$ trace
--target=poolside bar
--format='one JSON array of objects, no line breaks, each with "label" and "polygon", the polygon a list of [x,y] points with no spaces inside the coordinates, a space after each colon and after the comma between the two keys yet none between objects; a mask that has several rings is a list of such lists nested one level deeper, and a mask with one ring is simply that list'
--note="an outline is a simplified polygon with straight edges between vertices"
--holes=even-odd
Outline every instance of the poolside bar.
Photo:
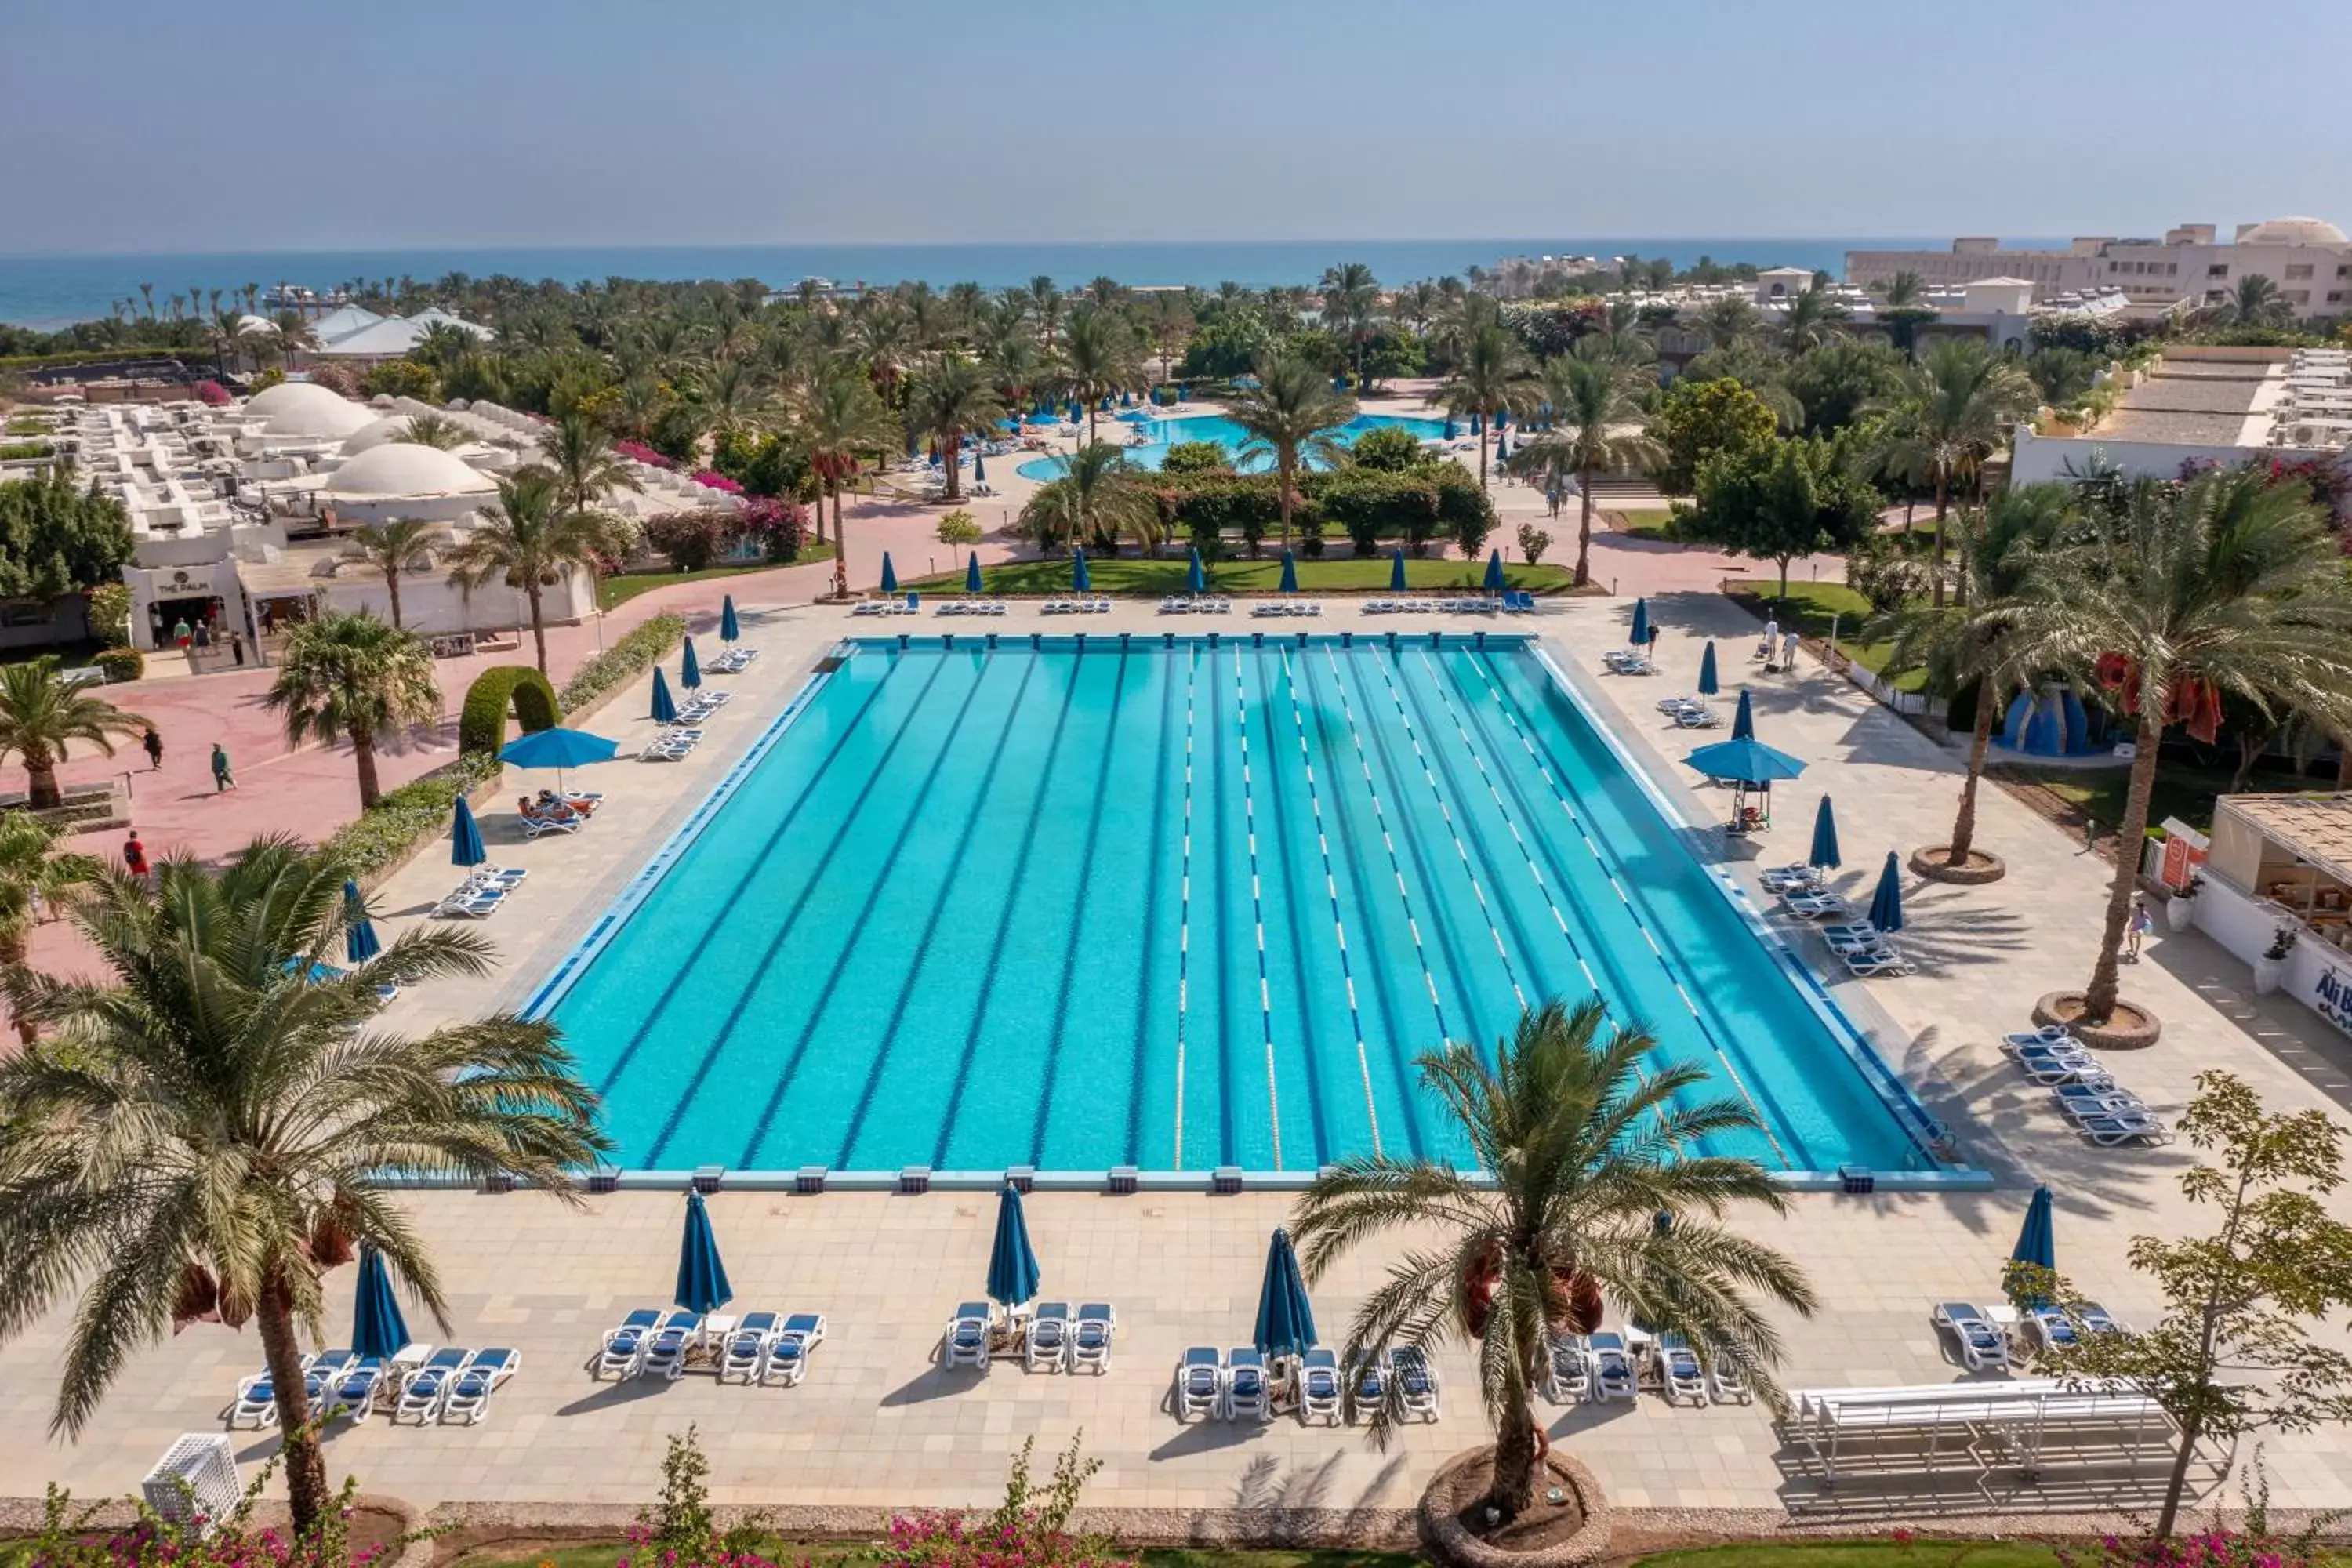
[{"label": "poolside bar", "polygon": [[[2221,795],[2190,905],[2193,925],[2253,967],[2256,991],[2283,990],[2339,1028],[2352,1034],[2352,794]],[[2155,878],[2169,888],[2178,888],[2186,854],[2166,855]],[[2284,942],[2284,957],[2270,957]]]}]

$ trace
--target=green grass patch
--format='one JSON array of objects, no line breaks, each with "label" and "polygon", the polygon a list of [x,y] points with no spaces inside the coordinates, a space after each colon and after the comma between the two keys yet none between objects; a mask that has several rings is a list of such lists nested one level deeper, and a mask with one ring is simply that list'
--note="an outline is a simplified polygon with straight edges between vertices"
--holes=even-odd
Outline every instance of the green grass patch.
[{"label": "green grass patch", "polygon": [[[1796,629],[1809,639],[1829,639],[1834,628],[1837,647],[1843,656],[1874,672],[1883,671],[1892,645],[1864,640],[1855,635],[1871,615],[1870,602],[1858,592],[1841,584],[1791,581],[1785,599],[1780,598],[1778,578],[1727,580],[1724,591],[1759,616],[1773,616],[1784,630]],[[1926,689],[1925,671],[1910,671],[1894,679],[1895,689],[1914,694]]]},{"label": "green grass patch", "polygon": [[1611,519],[1613,531],[1641,538],[1669,542],[1701,542],[1693,536],[1685,533],[1678,528],[1675,513],[1670,509],[1644,509],[1628,510],[1604,509]]},{"label": "green grass patch", "polygon": [[1907,1544],[1874,1541],[1808,1542],[1738,1543],[1669,1552],[1636,1559],[1635,1568],[2058,1568],[2060,1559],[2050,1546],[2021,1542],[1970,1542],[1921,1539]]},{"label": "green grass patch", "polygon": [[[1088,557],[1091,589],[1098,595],[1158,597],[1186,593],[1188,561],[1181,560]],[[1301,593],[1383,592],[1389,588],[1392,563],[1385,558],[1297,561],[1297,574]],[[1063,559],[1010,563],[982,568],[983,593],[1003,595],[1049,595],[1070,592],[1072,564]],[[1204,564],[1210,592],[1224,594],[1270,594],[1278,590],[1282,567],[1278,558],[1225,561]],[[1407,557],[1407,585],[1415,592],[1480,591],[1486,562]],[[1565,592],[1573,575],[1567,567],[1506,563],[1505,575],[1509,587],[1542,594]],[[964,574],[960,571],[901,584],[903,587],[942,597],[964,593]]]},{"label": "green grass patch", "polygon": [[[2125,817],[2130,768],[2124,764],[2093,770],[2054,769],[2017,763],[2001,763],[2003,777],[2042,786],[2076,810],[2095,818],[2110,835]],[[2151,792],[2148,823],[2151,828],[2174,816],[2201,831],[2210,832],[2216,795],[2229,792],[2234,782],[2234,769],[2200,767],[2188,762],[2160,761]],[[2300,777],[2281,772],[2258,770],[2248,779],[2244,794],[2330,791],[2331,782],[2316,776]]]},{"label": "green grass patch", "polygon": [[[619,574],[602,579],[599,589],[599,603],[602,609],[609,610],[646,592],[677,584],[735,576],[776,569],[777,563],[762,562],[747,564],[712,567],[690,572],[667,571]],[[833,558],[833,545],[809,541],[793,562],[782,564],[802,564]]]}]

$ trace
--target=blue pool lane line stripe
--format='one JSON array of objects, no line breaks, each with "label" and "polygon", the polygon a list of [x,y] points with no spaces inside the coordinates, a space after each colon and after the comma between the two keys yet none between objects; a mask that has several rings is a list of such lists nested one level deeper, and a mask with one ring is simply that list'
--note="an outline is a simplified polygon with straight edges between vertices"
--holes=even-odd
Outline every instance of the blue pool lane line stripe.
[{"label": "blue pool lane line stripe", "polygon": [[1183,1160],[1188,1005],[1190,973],[1192,847],[1194,826],[1194,790],[1196,700],[1201,651],[1196,644],[1192,650],[1186,672],[1182,782],[1181,843],[1180,868],[1180,946],[1177,984],[1177,997],[1174,1123],[1171,1169],[1183,1169]]},{"label": "blue pool lane line stripe", "polygon": [[1341,969],[1374,1157],[1382,1158],[1382,1145],[1361,1011],[1358,1000],[1350,954],[1311,750],[1298,696],[1297,681],[1288,651],[1283,649],[1281,660],[1284,681],[1288,693],[1291,717],[1297,738],[1336,943]]},{"label": "blue pool lane line stripe", "polygon": [[[1149,1163],[1144,1145],[1145,1105],[1150,1051],[1150,1017],[1154,1007],[1159,926],[1166,855],[1156,848],[1150,858],[1144,905],[1145,933],[1135,1009],[1127,1126],[1129,1162],[1139,1165]],[[1160,728],[1153,745],[1157,760],[1150,822],[1154,830],[1168,820],[1172,767],[1168,738],[1173,724],[1176,681],[1162,668]]]},{"label": "blue pool lane line stripe", "polygon": [[1235,731],[1238,739],[1255,953],[1255,963],[1275,1170],[1284,1169],[1274,1032],[1265,937],[1265,917],[1248,730],[1249,712],[1242,652],[1237,643],[1234,650]]}]

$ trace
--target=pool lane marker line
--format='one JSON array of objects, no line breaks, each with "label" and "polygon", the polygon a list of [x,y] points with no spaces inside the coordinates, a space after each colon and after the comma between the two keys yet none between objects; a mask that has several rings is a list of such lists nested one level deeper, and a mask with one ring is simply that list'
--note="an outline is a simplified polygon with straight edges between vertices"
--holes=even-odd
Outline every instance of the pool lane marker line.
[{"label": "pool lane marker line", "polygon": [[1249,713],[1241,648],[1237,643],[1234,649],[1235,724],[1239,743],[1246,842],[1249,865],[1262,1033],[1272,1131],[1272,1147],[1276,1171],[1284,1169],[1276,1068],[1276,1053],[1265,948],[1264,910],[1255,815],[1254,784],[1247,729]]},{"label": "pool lane marker line", "polygon": [[1198,644],[1192,648],[1186,671],[1180,877],[1180,945],[1177,999],[1174,1122],[1171,1169],[1182,1169],[1188,1013],[1191,894],[1194,805],[1195,714],[1201,657]]},{"label": "pool lane marker line", "polygon": [[1381,1141],[1369,1065],[1369,1053],[1353,977],[1350,953],[1339,903],[1311,751],[1298,699],[1297,682],[1287,648],[1281,650],[1281,664],[1307,789],[1349,1009],[1375,1159],[1382,1157]]},{"label": "pool lane marker line", "polygon": [[1330,643],[1322,647],[1339,698],[1344,724],[1351,739],[1412,939],[1436,1025],[1440,1047],[1451,1040],[1441,997],[1428,958],[1408,885],[1382,805],[1381,794],[1363,743],[1363,730],[1353,712],[1351,697]]},{"label": "pool lane marker line", "polygon": [[1614,867],[1601,852],[1567,792],[1494,680],[1485,660],[1474,654],[1467,664],[1477,675],[1494,706],[1520,743],[1570,823],[1576,838],[1586,847],[1659,964],[1664,974],[1713,1051],[1784,1169],[1798,1170],[1704,1013],[1696,1005],[1666,952],[1663,950],[1617,875]]}]

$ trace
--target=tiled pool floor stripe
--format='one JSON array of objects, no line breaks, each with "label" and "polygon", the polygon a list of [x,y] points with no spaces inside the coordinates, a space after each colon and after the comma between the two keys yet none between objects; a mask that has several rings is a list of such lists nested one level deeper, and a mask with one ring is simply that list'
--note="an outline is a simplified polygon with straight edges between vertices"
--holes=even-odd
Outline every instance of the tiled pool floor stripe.
[{"label": "tiled pool floor stripe", "polygon": [[1252,763],[1248,735],[1250,709],[1241,646],[1237,642],[1234,649],[1234,729],[1238,743],[1260,1022],[1275,1170],[1284,1168],[1274,1034],[1274,1017],[1268,982],[1265,931],[1265,914]]},{"label": "tiled pool floor stripe", "polygon": [[[759,987],[759,980],[767,973],[811,900],[820,879],[810,876],[764,945],[763,951],[732,1001],[712,1041],[698,1058],[686,1086],[675,1100],[647,1154],[647,1163],[657,1165],[679,1123],[741,1025]],[[856,826],[865,802],[871,798],[871,784],[884,773],[890,761],[917,728],[912,718],[950,665],[949,659],[934,659],[908,708],[907,721],[899,724],[870,769],[866,786],[856,793],[858,806],[844,813],[817,864],[829,861]],[[698,966],[682,962],[679,967],[692,973]],[[738,899],[750,880],[748,876],[737,890]],[[749,1150],[739,1164],[750,1165]]]},{"label": "tiled pool floor stripe", "polygon": [[[944,882],[928,914],[922,931],[907,953],[904,972],[887,1023],[876,1041],[873,1058],[844,1132],[835,1163],[840,1168],[850,1168],[854,1150],[865,1126],[917,989],[930,959],[933,942],[959,889],[951,879]],[[978,800],[985,802],[1015,729],[1008,723],[1000,727],[990,747],[989,759],[977,793]],[[950,864],[961,864],[983,816],[978,805],[965,816]],[[1017,712],[1040,664],[1033,659],[1023,659],[1020,679],[1008,710]]]},{"label": "tiled pool floor stripe", "polygon": [[1318,907],[1312,896],[1310,874],[1300,857],[1310,838],[1311,786],[1296,769],[1284,721],[1284,647],[1271,643],[1250,649],[1249,671],[1263,742],[1256,772],[1271,831],[1264,855],[1272,871],[1267,909],[1276,937],[1267,957],[1269,978],[1283,994],[1276,1014],[1284,1036],[1294,1132],[1303,1117],[1312,1140],[1293,1139],[1289,1148],[1294,1168],[1315,1168],[1343,1145],[1360,1145],[1362,1139],[1340,1133],[1339,1127],[1369,1126],[1370,1105],[1361,1120],[1351,1111],[1353,1074],[1342,1063],[1325,1060],[1334,1041],[1350,1033],[1328,1007],[1310,1004],[1345,996],[1344,973],[1329,937],[1328,904]]},{"label": "tiled pool floor stripe", "polygon": [[1195,777],[1195,735],[1200,647],[1194,647],[1186,664],[1180,879],[1180,940],[1176,1002],[1176,1050],[1174,1070],[1174,1109],[1171,1163],[1181,1168],[1184,1146],[1184,1115],[1187,1060],[1193,860]]},{"label": "tiled pool floor stripe", "polygon": [[[1147,923],[1147,937],[1141,947],[1139,984],[1137,988],[1129,1085],[1128,1127],[1131,1140],[1139,1144],[1147,1126],[1146,1103],[1150,1068],[1152,1019],[1158,1006],[1157,973],[1160,947],[1156,933]],[[1175,726],[1176,682],[1163,674],[1160,684],[1160,718],[1154,751],[1157,759],[1150,821],[1155,824],[1168,821],[1172,775],[1179,763],[1169,739]],[[1162,907],[1167,857],[1163,854],[1149,855],[1143,909],[1146,922],[1157,921]]]},{"label": "tiled pool floor stripe", "polygon": [[[715,905],[709,921],[692,951],[701,952],[727,923],[748,889],[757,880],[780,847],[789,842],[789,835],[802,810],[816,794],[831,766],[849,742],[901,667],[894,664],[869,688],[814,768],[810,769],[800,790],[763,839],[757,853],[745,858],[742,871],[727,900]],[[655,1034],[659,1019],[679,993],[697,978],[691,963],[676,964],[646,1019],[633,1033],[598,1084],[599,1093],[609,1095],[647,1039]],[[536,1016],[554,1004],[558,997],[535,998],[530,1016]],[[710,816],[698,812],[698,821],[688,824],[690,831],[698,834]]]}]

